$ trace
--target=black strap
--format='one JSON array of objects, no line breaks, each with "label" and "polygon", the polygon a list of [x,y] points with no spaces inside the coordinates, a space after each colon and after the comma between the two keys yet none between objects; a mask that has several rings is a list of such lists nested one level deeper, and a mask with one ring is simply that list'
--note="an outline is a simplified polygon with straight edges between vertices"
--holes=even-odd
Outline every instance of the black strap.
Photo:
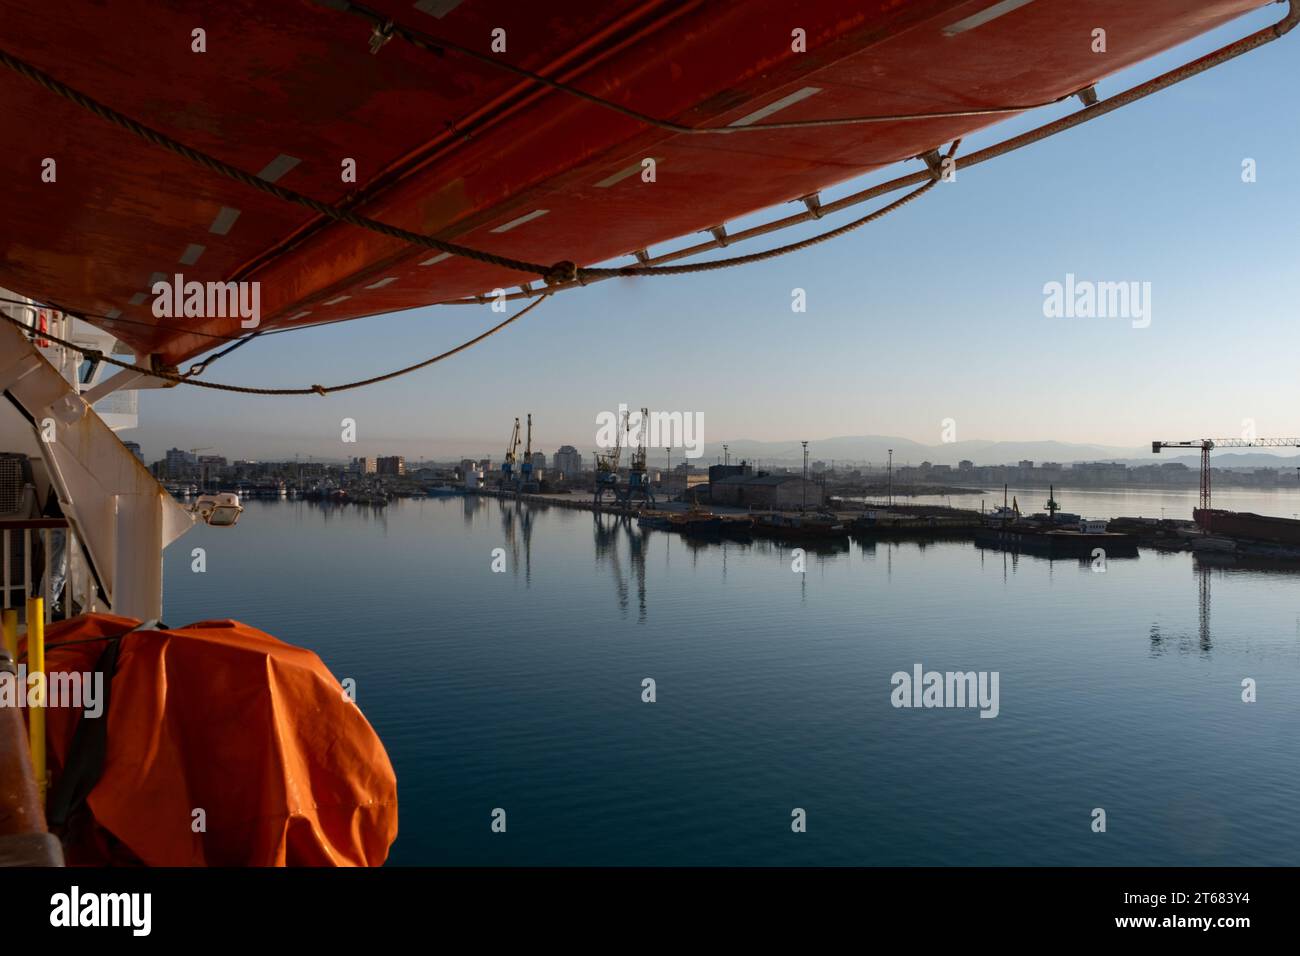
[{"label": "black strap", "polygon": [[97,661],[93,673],[103,673],[103,691],[102,712],[98,718],[88,718],[83,714],[77,725],[62,772],[50,793],[47,808],[47,821],[50,826],[64,826],[72,815],[82,807],[102,775],[107,754],[107,730],[112,681],[117,665],[123,634],[110,639]]}]

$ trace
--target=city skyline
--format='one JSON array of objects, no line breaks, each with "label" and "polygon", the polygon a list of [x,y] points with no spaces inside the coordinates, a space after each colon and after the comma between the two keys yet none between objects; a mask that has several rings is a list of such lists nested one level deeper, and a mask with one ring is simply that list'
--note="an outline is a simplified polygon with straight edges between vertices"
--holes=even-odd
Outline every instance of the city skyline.
[{"label": "city skyline", "polygon": [[[1116,453],[1075,456],[1059,453],[1069,447],[1059,443],[992,443],[966,442],[945,446],[923,446],[901,440],[878,438],[879,442],[898,444],[895,454],[882,453],[873,457],[823,455],[811,441],[808,448],[810,465],[821,467],[865,468],[870,470],[928,467],[956,470],[966,465],[982,468],[1026,466],[1044,468],[1118,463],[1133,468],[1177,463],[1189,468],[1200,460],[1198,451],[1168,450],[1158,458],[1148,454],[1127,455],[1128,449],[1110,449]],[[356,454],[338,457],[306,455],[288,448],[267,456],[245,456],[226,453],[218,445],[192,449],[174,446],[154,454],[129,439],[126,444],[146,465],[175,458],[192,461],[219,460],[223,463],[251,463],[353,465],[359,462],[381,463],[386,460],[406,462],[406,466],[486,461],[497,467],[503,459],[503,454],[469,452],[444,455]],[[751,454],[744,442],[717,442],[715,451],[692,459],[676,454],[664,455],[664,449],[648,448],[648,459],[651,463],[690,464],[700,469],[726,461],[758,467],[798,464],[801,454],[784,455],[775,450],[783,445],[798,446],[797,442],[770,443],[774,450],[766,455]],[[1211,457],[1214,467],[1244,469],[1299,469],[1300,454],[1289,454],[1287,448],[1254,447],[1223,449]],[[531,454],[553,467],[557,458],[580,461],[583,471],[595,466],[595,449],[588,452],[566,443],[555,448],[534,447]],[[842,437],[826,443],[850,440]]]}]

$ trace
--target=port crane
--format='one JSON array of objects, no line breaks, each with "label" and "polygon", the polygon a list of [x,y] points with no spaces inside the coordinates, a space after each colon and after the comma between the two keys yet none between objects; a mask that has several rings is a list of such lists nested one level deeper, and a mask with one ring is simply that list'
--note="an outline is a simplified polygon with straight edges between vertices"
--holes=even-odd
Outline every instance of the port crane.
[{"label": "port crane", "polygon": [[[1197,511],[1207,512],[1204,518],[1209,519],[1208,513],[1211,509],[1211,482],[1210,451],[1216,448],[1264,447],[1300,447],[1300,437],[1286,438],[1258,438],[1254,439],[1208,438],[1186,441],[1152,441],[1152,453],[1159,454],[1163,448],[1199,448],[1201,452],[1199,505]],[[1205,526],[1200,519],[1197,524]]]},{"label": "port crane", "polygon": [[514,420],[513,430],[507,445],[501,469],[501,476],[498,487],[504,488],[511,481],[517,458],[517,452],[520,442],[520,421],[517,416]]},{"label": "port crane", "polygon": [[625,505],[630,505],[635,500],[640,500],[652,508],[655,506],[655,500],[649,477],[647,462],[648,455],[647,438],[649,415],[648,408],[642,407],[637,447],[632,454],[628,477],[628,485],[620,500]]},{"label": "port crane", "polygon": [[523,492],[534,492],[538,490],[538,482],[534,476],[533,455],[531,445],[531,436],[532,428],[531,413],[527,413],[527,419],[526,440],[523,458],[520,464],[520,477],[519,490]]},{"label": "port crane", "polygon": [[625,411],[616,432],[614,449],[604,454],[596,452],[596,461],[595,492],[593,501],[595,508],[599,508],[606,492],[611,493],[616,501],[620,500],[617,485],[622,449],[621,445],[623,435],[627,427],[627,414]]}]

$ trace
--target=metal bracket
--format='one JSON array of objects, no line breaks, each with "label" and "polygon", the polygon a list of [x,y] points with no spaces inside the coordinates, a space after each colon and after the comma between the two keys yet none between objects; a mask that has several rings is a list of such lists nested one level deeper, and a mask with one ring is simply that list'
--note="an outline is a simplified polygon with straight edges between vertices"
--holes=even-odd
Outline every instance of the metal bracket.
[{"label": "metal bracket", "polygon": [[823,215],[819,193],[814,193],[800,198],[811,215],[816,219],[820,219]]},{"label": "metal bracket", "polygon": [[[152,371],[157,372],[161,372],[173,375],[179,375],[177,365],[170,365],[164,362],[159,354],[153,352],[149,357],[149,366]],[[178,382],[166,379],[153,379],[161,384],[157,387],[168,388],[173,388],[178,386]]]},{"label": "metal bracket", "polygon": [[64,425],[70,425],[81,418],[86,412],[89,406],[85,401],[71,394],[65,394],[55,401],[50,407],[50,411],[54,418]]},{"label": "metal bracket", "polygon": [[941,178],[944,172],[943,163],[943,159],[938,149],[933,149],[917,157],[923,160],[930,171],[933,178],[937,180]]},{"label": "metal bracket", "polygon": [[1082,103],[1085,108],[1093,106],[1099,101],[1097,91],[1095,85],[1091,85],[1075,94]]},{"label": "metal bracket", "polygon": [[140,380],[146,378],[145,374],[127,369],[123,369],[106,379],[98,385],[82,393],[81,396],[87,405],[93,405],[108,395],[116,391],[132,388]]},{"label": "metal bracket", "polygon": [[377,54],[382,47],[392,40],[394,30],[394,26],[391,20],[385,23],[382,27],[378,25],[373,26],[371,36],[369,40],[369,52],[373,55]]},{"label": "metal bracket", "polygon": [[712,227],[708,230],[721,247],[725,247],[729,244],[729,239],[726,232],[725,225],[721,225]]}]

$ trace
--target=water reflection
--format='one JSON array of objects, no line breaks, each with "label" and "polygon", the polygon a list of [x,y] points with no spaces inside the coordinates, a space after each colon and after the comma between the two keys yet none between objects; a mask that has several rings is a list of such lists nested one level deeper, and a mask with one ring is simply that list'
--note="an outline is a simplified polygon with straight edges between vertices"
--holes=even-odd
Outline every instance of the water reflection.
[{"label": "water reflection", "polygon": [[464,523],[467,528],[473,525],[475,516],[486,504],[486,499],[476,495],[467,495],[461,497],[463,504],[463,515]]},{"label": "water reflection", "polygon": [[[847,548],[769,540],[703,542],[558,505],[529,514],[470,495],[456,501],[394,501],[387,530],[358,508],[255,502],[235,532],[200,526],[190,541],[211,548],[207,575],[191,574],[188,543],[165,553],[169,621],[233,616],[317,652],[333,671],[393,692],[367,696],[366,715],[379,732],[398,774],[408,812],[394,863],[480,864],[495,858],[478,826],[445,827],[438,820],[475,818],[521,780],[528,781],[540,842],[521,841],[510,853],[516,865],[761,865],[916,864],[1227,865],[1244,854],[1264,866],[1300,859],[1300,836],[1291,824],[1300,752],[1291,717],[1300,705],[1300,570],[1220,564],[1189,553],[1150,553],[1098,576],[1080,566],[978,550],[969,542],[852,539]],[[1019,690],[996,721],[932,712],[896,720],[888,703],[888,674],[919,659],[936,667],[1013,668]],[[1157,808],[1123,841],[1105,844],[1059,835],[1078,800],[1079,776],[1124,784],[1130,805]],[[813,844],[755,838],[790,801],[790,773],[845,817],[883,824],[808,831]],[[666,670],[675,672],[690,713],[643,708],[633,692],[602,690]],[[1185,794],[1233,812],[1230,836],[1203,853],[1196,842],[1208,819],[1177,810]],[[537,557],[538,591],[488,569],[487,552],[506,543],[512,533],[523,578]],[[1241,678],[1268,669],[1270,703],[1262,709],[1230,706]],[[1009,842],[988,828],[987,807],[1012,806],[1030,839]],[[701,842],[682,806],[727,806],[715,838]],[[381,633],[396,652],[376,655],[356,633]],[[656,620],[647,613],[650,565],[656,576]],[[807,574],[792,573],[793,548],[804,547]],[[1108,744],[1098,750],[1077,729],[1091,726]],[[864,789],[863,766],[890,770]],[[574,823],[574,806],[600,806],[601,812]],[[682,791],[660,800],[664,779]]]},{"label": "water reflection", "polygon": [[387,507],[349,502],[326,500],[299,500],[290,503],[300,509],[310,509],[320,515],[323,523],[327,525],[336,520],[358,519],[364,523],[373,523],[379,525],[386,534],[388,527]]},{"label": "water reflection", "polygon": [[645,551],[646,533],[635,525],[634,520],[627,516],[611,514],[607,512],[593,512],[593,544],[597,563],[609,563],[614,577],[617,599],[620,610],[625,616],[628,610],[630,585],[629,580],[623,569],[620,553],[619,542],[625,538],[628,542],[629,559],[636,582],[638,613],[638,623],[645,623],[647,613]]},{"label": "water reflection", "polygon": [[[590,515],[595,564],[609,566],[619,611],[627,617],[635,599],[637,623],[648,621],[647,559],[654,541],[663,542],[665,574],[671,566],[674,550],[684,549],[694,568],[715,549],[723,582],[727,581],[736,556],[758,556],[783,563],[794,562],[801,551],[805,570],[799,576],[800,604],[808,602],[808,572],[814,564],[823,567],[841,556],[855,554],[878,563],[889,581],[896,551],[901,561],[908,553],[922,554],[957,545],[975,555],[982,572],[991,560],[1000,562],[1004,584],[1022,570],[1022,561],[1034,566],[1045,565],[1049,580],[1056,576],[1058,563],[1080,574],[1107,571],[1106,564],[1133,555],[1052,557],[1009,549],[980,547],[961,534],[911,538],[856,535],[838,539],[808,539],[722,534],[691,535],[639,526],[636,517],[596,511]],[[1197,594],[1197,623],[1194,631],[1176,634],[1158,622],[1149,626],[1150,655],[1197,653],[1208,658],[1214,649],[1211,615],[1212,581],[1215,574],[1263,574],[1295,578],[1300,575],[1300,563],[1238,557],[1213,553],[1191,555]],[[497,499],[501,527],[516,574],[522,566],[527,587],[531,584],[532,542],[536,505],[515,500]],[[463,500],[464,521],[468,526],[487,500],[468,495]],[[564,523],[583,519],[579,512],[562,508],[556,517]],[[366,519],[384,521],[383,516],[366,515]],[[1300,616],[1296,635],[1300,639]]]},{"label": "water reflection", "polygon": [[532,509],[525,506],[518,501],[500,498],[498,502],[503,536],[509,548],[511,560],[509,564],[517,578],[522,563],[526,587],[531,586],[531,552],[533,521]]},{"label": "water reflection", "polygon": [[1171,637],[1165,635],[1159,624],[1152,624],[1149,632],[1150,656],[1159,657],[1174,649],[1180,654],[1189,654],[1195,650],[1202,656],[1208,658],[1213,648],[1211,628],[1211,577],[1214,569],[1210,563],[1195,561],[1192,567],[1197,587],[1198,627],[1196,638],[1187,632]]}]

